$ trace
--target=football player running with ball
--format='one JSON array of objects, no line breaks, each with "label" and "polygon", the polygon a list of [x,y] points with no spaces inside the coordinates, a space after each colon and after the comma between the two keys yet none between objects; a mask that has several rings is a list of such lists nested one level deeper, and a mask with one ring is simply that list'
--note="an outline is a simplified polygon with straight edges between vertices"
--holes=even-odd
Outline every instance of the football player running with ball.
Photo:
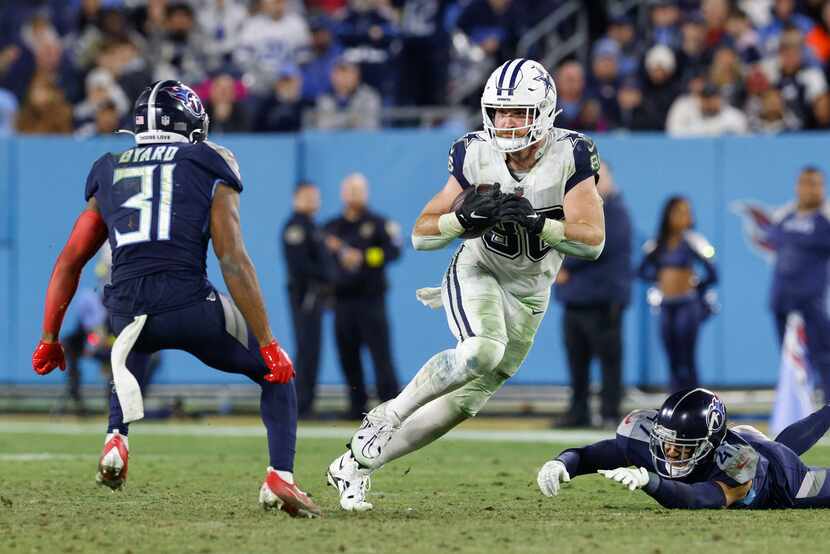
[{"label": "football player running with ball", "polygon": [[[103,155],[91,168],[85,188],[86,205],[53,269],[47,292],[42,337],[32,357],[33,368],[41,376],[66,363],[58,337],[63,317],[75,292],[83,266],[108,239],[112,249],[112,284],[105,288],[105,300],[117,338],[112,351],[114,386],[111,396],[109,423],[96,481],[117,491],[127,481],[129,423],[144,417],[141,392],[147,376],[141,370],[152,353],[164,349],[181,349],[220,371],[245,375],[261,387],[260,413],[267,430],[270,464],[258,499],[265,509],[279,508],[295,517],[317,517],[321,511],[293,480],[297,414],[293,364],[273,337],[254,267],[246,251],[241,231],[239,197],[243,188],[238,164],[232,152],[207,140],[209,119],[196,92],[177,81],[165,80],[146,88],[136,101],[133,114],[135,145],[121,153]],[[211,241],[232,299],[218,293],[206,276],[207,243]]]},{"label": "football player running with ball", "polygon": [[465,239],[452,257],[440,289],[421,289],[417,294],[422,301],[435,307],[443,305],[451,331],[458,342],[454,348],[441,351],[428,360],[399,395],[370,411],[351,440],[349,450],[330,463],[327,481],[338,489],[342,509],[360,511],[373,508],[366,498],[371,473],[391,461],[426,446],[463,421],[476,415],[490,397],[517,371],[529,351],[537,329],[547,309],[550,290],[565,254],[596,260],[604,246],[604,220],[601,200],[595,188],[600,162],[594,143],[582,134],[553,127],[556,114],[556,87],[546,68],[531,59],[511,59],[490,75],[481,98],[484,130],[467,134],[450,147],[449,177],[443,189],[426,204],[415,225],[412,240],[416,250],[438,250],[460,237]]}]

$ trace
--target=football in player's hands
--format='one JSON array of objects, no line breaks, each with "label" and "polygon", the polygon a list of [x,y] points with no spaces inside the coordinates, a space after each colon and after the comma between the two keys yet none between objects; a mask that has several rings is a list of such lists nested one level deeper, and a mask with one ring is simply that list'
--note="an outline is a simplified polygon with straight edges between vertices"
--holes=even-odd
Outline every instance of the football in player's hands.
[{"label": "football in player's hands", "polygon": [[498,223],[499,217],[500,202],[502,195],[499,185],[490,185],[482,184],[465,188],[454,200],[451,209],[455,213],[465,230],[460,238],[466,239],[479,237],[491,227]]}]

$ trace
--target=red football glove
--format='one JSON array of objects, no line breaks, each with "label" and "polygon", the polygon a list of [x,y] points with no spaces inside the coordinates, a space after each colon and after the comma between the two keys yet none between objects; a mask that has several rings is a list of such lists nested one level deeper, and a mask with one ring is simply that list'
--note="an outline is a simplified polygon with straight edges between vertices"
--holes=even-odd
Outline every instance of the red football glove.
[{"label": "red football glove", "polygon": [[66,366],[64,351],[60,342],[48,343],[41,340],[37,346],[32,356],[32,365],[35,372],[40,375],[45,375],[49,373],[57,367],[64,371]]},{"label": "red football glove", "polygon": [[284,384],[289,382],[295,375],[292,361],[286,353],[274,339],[267,345],[259,349],[265,362],[270,372],[264,376],[265,380],[271,383]]}]

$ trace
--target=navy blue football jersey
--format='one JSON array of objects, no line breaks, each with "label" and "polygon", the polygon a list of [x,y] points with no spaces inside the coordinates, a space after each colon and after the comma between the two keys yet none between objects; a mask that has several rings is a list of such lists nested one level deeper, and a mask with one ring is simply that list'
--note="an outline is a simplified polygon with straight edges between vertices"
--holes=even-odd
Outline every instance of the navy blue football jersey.
[{"label": "navy blue football jersey", "polygon": [[[729,430],[720,446],[716,449],[711,462],[699,465],[690,475],[676,480],[686,483],[698,483],[704,481],[719,481],[730,487],[736,487],[752,481],[752,486],[746,497],[733,504],[732,508],[785,508],[793,506],[804,479],[807,468],[795,453],[786,446],[775,442],[750,426],[738,426]],[[617,446],[631,465],[643,467],[652,472],[657,472],[649,448],[649,437],[657,410],[636,410],[625,417],[617,429]]]},{"label": "navy blue football jersey", "polygon": [[108,153],[97,160],[90,171],[86,184],[85,199],[95,198],[109,232],[109,240],[112,250],[112,284],[105,290],[105,302],[111,312],[123,315],[151,314],[181,307],[205,298],[213,290],[206,276],[207,247],[210,237],[210,210],[213,194],[218,183],[223,183],[241,192],[242,186],[238,164],[230,151],[209,141],[193,144],[185,143],[137,145],[121,153]]}]

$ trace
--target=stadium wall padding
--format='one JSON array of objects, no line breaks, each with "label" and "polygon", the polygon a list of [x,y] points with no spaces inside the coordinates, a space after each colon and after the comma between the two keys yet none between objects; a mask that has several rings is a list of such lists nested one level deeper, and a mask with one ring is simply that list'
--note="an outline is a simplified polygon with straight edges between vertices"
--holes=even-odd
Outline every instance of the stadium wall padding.
[{"label": "stadium wall padding", "polygon": [[[712,386],[772,386],[777,378],[779,355],[767,302],[771,271],[770,264],[752,249],[744,236],[743,223],[732,207],[737,200],[753,200],[771,207],[791,201],[799,168],[810,163],[829,171],[830,134],[765,137],[674,140],[660,135],[610,135],[595,136],[601,156],[611,164],[631,214],[636,236],[632,268],[639,262],[639,245],[654,233],[662,203],[672,194],[685,194],[693,204],[697,228],[715,245],[721,280],[718,290],[722,311],[705,324],[700,338],[699,363],[703,382]],[[443,130],[394,130],[370,133],[309,133],[280,136],[240,135],[214,138],[237,153],[243,175],[242,216],[246,242],[259,274],[274,332],[291,353],[293,344],[285,293],[285,278],[278,231],[290,212],[293,185],[302,176],[320,184],[323,200],[321,221],[339,212],[339,183],[346,174],[359,170],[370,179],[372,209],[397,220],[403,227],[405,250],[401,260],[390,268],[388,305],[393,337],[393,352],[401,378],[409,379],[432,353],[454,345],[443,312],[426,309],[414,297],[415,288],[438,285],[451,251],[415,253],[407,237],[422,206],[446,181],[447,151],[456,134]],[[129,147],[129,137],[84,140],[60,137],[15,137],[0,141],[0,384],[58,382],[64,377],[58,372],[40,379],[30,369],[30,354],[39,337],[45,289],[55,259],[83,205],[83,184],[92,162],[104,152]],[[643,302],[645,286],[636,283],[625,319],[625,382],[661,385],[667,381],[666,362],[658,339],[656,317]],[[554,302],[539,332],[530,355],[512,382],[525,384],[569,382],[560,329],[561,310]],[[210,370],[184,353],[167,352],[156,383],[237,383],[241,378]],[[333,338],[331,315],[326,316],[320,382],[342,384]],[[212,255],[208,266],[211,279],[221,291],[225,288]],[[84,382],[101,381],[92,365],[86,364]],[[96,287],[91,266],[84,273],[81,286]],[[63,327],[67,332],[76,322],[71,306]],[[367,375],[372,382],[372,364],[365,356]]]}]

